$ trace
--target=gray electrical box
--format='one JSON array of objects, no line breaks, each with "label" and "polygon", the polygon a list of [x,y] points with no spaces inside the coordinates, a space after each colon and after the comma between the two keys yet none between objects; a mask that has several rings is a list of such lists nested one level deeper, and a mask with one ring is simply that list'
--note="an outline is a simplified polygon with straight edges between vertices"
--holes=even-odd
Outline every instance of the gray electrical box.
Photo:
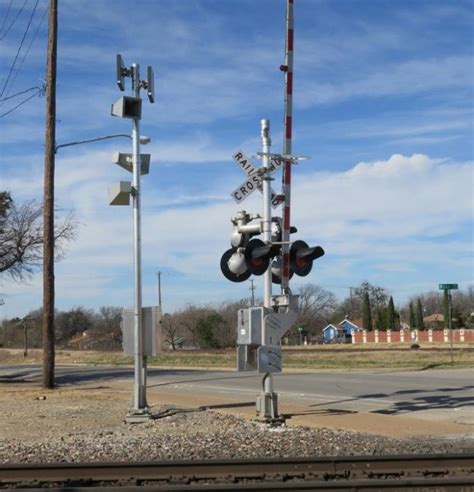
[{"label": "gray electrical box", "polygon": [[[161,312],[159,307],[142,307],[143,356],[152,356],[161,354]],[[134,316],[134,309],[130,308],[124,308],[122,312],[122,343],[125,356],[135,356],[135,339]]]},{"label": "gray electrical box", "polygon": [[240,309],[238,312],[238,321],[237,332],[238,336],[237,345],[260,345],[262,342],[262,333],[264,309],[263,307],[251,307],[253,308]]},{"label": "gray electrical box", "polygon": [[277,346],[270,346],[266,345],[258,347],[257,352],[257,365],[259,373],[270,373],[281,372],[282,368],[282,354],[281,347]]}]

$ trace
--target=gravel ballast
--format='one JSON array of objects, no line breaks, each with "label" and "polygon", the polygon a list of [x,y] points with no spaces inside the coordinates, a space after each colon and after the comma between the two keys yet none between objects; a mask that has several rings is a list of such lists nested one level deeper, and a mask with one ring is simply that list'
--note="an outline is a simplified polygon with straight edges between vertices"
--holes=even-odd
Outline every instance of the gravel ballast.
[{"label": "gravel ballast", "polygon": [[125,424],[124,419],[127,404],[124,400],[97,393],[93,398],[89,393],[86,397],[76,394],[52,394],[44,399],[24,392],[19,394],[3,395],[0,401],[0,463],[121,461],[178,460],[317,456],[446,453],[474,452],[474,438],[469,435],[422,437],[399,439],[332,429],[282,426],[273,428],[265,424],[207,410],[152,408],[155,414],[169,415],[140,424]]}]

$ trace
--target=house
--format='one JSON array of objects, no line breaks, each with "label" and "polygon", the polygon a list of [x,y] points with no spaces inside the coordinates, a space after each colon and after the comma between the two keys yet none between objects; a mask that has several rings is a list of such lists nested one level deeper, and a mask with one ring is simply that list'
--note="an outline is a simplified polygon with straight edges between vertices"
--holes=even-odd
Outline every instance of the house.
[{"label": "house", "polygon": [[339,323],[332,323],[327,325],[322,331],[325,341],[330,342],[339,339],[351,338],[353,333],[363,330],[361,329],[362,324],[361,320],[350,320],[346,318]]},{"label": "house", "polygon": [[429,316],[424,317],[423,320],[425,327],[429,329],[443,329],[444,327],[444,318],[443,314],[440,314],[436,313]]},{"label": "house", "polygon": [[342,327],[339,326],[339,324],[329,324],[324,328],[323,328],[322,332],[324,339],[326,342],[330,342],[338,338],[342,338],[344,336],[343,334]]},{"label": "house", "polygon": [[362,331],[362,320],[358,319],[354,320],[350,320],[346,318],[338,324],[343,328],[343,330],[345,335],[347,336],[351,335],[356,332]]}]

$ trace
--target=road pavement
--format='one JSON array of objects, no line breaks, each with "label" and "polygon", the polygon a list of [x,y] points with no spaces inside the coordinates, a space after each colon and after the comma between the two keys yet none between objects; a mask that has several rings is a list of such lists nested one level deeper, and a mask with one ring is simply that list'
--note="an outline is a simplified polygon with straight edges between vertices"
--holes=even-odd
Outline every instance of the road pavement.
[{"label": "road pavement", "polygon": [[[287,372],[274,375],[274,386],[281,404],[298,405],[308,409],[346,413],[360,413],[390,416],[408,416],[435,422],[447,421],[470,426],[474,424],[474,369],[439,370],[389,372],[385,371],[329,372]],[[164,394],[186,395],[188,399],[194,397],[204,403],[207,398],[247,402],[250,406],[262,389],[262,375],[255,373],[238,373],[231,371],[218,371],[150,368],[148,379],[148,394],[158,396]],[[56,381],[58,385],[110,384],[115,388],[130,388],[133,383],[133,368],[125,367],[58,365],[56,369]],[[0,367],[0,387],[7,383],[38,384],[41,380],[41,365],[7,365]]]}]

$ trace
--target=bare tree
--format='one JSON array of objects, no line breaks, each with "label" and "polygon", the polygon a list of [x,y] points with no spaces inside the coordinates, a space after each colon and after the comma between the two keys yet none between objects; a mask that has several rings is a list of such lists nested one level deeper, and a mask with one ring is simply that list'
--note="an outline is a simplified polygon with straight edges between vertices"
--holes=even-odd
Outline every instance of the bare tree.
[{"label": "bare tree", "polygon": [[176,315],[171,315],[167,313],[163,315],[162,322],[162,328],[165,342],[172,350],[176,350],[181,343],[183,339],[180,335],[179,328],[178,324],[176,320]]},{"label": "bare tree", "polygon": [[373,285],[366,281],[363,281],[360,286],[354,289],[354,293],[357,298],[362,302],[366,293],[368,294],[371,308],[377,311],[384,307],[388,301],[389,295],[386,289],[382,287]]},{"label": "bare tree", "polygon": [[337,301],[335,295],[331,292],[323,288],[313,284],[305,284],[298,289],[299,299],[299,317],[297,324],[303,325],[307,333],[316,334],[320,332],[332,317],[337,306]]},{"label": "bare tree", "polygon": [[237,313],[239,309],[248,308],[249,300],[245,298],[237,301],[228,301],[221,303],[217,309],[223,320],[217,335],[219,342],[222,347],[235,347],[237,342]]},{"label": "bare tree", "polygon": [[177,323],[180,327],[184,328],[190,337],[190,341],[193,346],[197,346],[197,324],[200,319],[210,313],[210,309],[205,307],[199,307],[192,304],[189,304],[186,308],[179,312],[175,314]]},{"label": "bare tree", "polygon": [[[21,281],[33,274],[34,270],[40,267],[43,254],[43,227],[42,223],[43,211],[43,206],[33,200],[18,206],[12,200],[4,212],[0,229],[0,275],[5,273],[15,280]],[[55,260],[59,259],[64,255],[66,243],[74,239],[77,223],[73,214],[69,213],[56,225],[54,237],[55,245]]]}]

